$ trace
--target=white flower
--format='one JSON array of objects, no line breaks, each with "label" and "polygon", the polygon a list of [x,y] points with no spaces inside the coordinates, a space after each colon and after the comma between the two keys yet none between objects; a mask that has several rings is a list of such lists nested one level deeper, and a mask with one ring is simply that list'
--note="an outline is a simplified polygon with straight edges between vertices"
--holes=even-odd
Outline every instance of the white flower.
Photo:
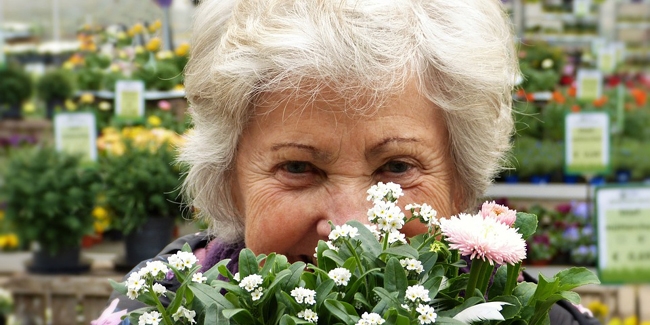
[{"label": "white flower", "polygon": [[197,272],[193,274],[192,279],[193,282],[201,283],[205,283],[207,281],[207,277],[204,277],[202,273],[201,272]]},{"label": "white flower", "polygon": [[449,219],[444,219],[440,220],[440,227],[443,234],[449,243],[449,248],[459,250],[460,254],[464,256],[469,256],[470,259],[479,259],[487,261],[491,264],[514,264],[519,262],[526,257],[526,245],[524,240],[517,230],[501,222],[495,218],[485,218],[480,214],[473,215],[462,213]]},{"label": "white flower", "polygon": [[196,312],[192,310],[188,310],[188,309],[182,306],[180,306],[177,311],[177,312],[172,315],[173,320],[176,322],[182,317],[182,318],[186,318],[191,324],[196,323],[195,319],[194,319],[196,315]]},{"label": "white flower", "polygon": [[314,305],[315,303],[315,299],[316,291],[302,287],[297,287],[292,290],[290,294],[296,301],[298,303],[303,303],[310,305]]},{"label": "white flower", "polygon": [[198,261],[195,255],[190,252],[186,252],[180,251],[175,254],[168,258],[168,263],[179,270],[189,269],[193,267]]},{"label": "white flower", "polygon": [[358,325],[380,325],[384,323],[385,321],[380,315],[376,313],[372,313],[364,312],[361,319],[355,324]]},{"label": "white flower", "polygon": [[377,225],[371,224],[372,225],[365,224],[366,228],[373,234],[378,241],[381,239],[381,234],[378,230],[378,229]]},{"label": "white flower", "polygon": [[141,276],[139,272],[132,272],[126,282],[127,290],[127,295],[130,299],[134,300],[142,293],[148,291],[145,286],[146,282]]},{"label": "white flower", "polygon": [[262,288],[258,288],[251,292],[251,296],[253,301],[256,301],[260,299],[263,293],[262,290]]},{"label": "white flower", "polygon": [[335,246],[332,242],[333,241],[327,241],[325,242],[329,249],[330,249],[337,252],[339,251],[339,247]]},{"label": "white flower", "polygon": [[368,195],[367,198],[368,201],[375,202],[384,200],[396,202],[399,197],[404,196],[400,185],[395,183],[389,182],[385,184],[381,182],[377,184],[372,186],[367,192]]},{"label": "white flower", "polygon": [[239,286],[250,292],[254,291],[257,287],[263,283],[263,279],[260,275],[254,274],[252,274],[247,276],[243,279],[240,281]]},{"label": "white flower", "polygon": [[379,230],[386,232],[393,230],[397,230],[401,229],[405,221],[405,217],[399,206],[392,202],[376,201],[371,209],[369,209],[367,214],[369,222],[378,225]]},{"label": "white flower", "polygon": [[429,291],[426,289],[421,285],[414,285],[413,286],[409,286],[406,290],[405,297],[409,300],[413,302],[419,302],[417,301],[426,302],[430,301],[429,295]]},{"label": "white flower", "polygon": [[233,275],[233,279],[239,282],[240,280],[240,274],[241,273],[237,272]]},{"label": "white flower", "polygon": [[422,273],[424,270],[422,264],[419,260],[408,258],[400,260],[400,263],[405,269],[409,271],[413,271],[418,274]]},{"label": "white flower", "polygon": [[318,315],[312,310],[310,309],[306,309],[302,311],[300,311],[297,315],[297,317],[303,319],[312,323],[316,323],[318,319]]},{"label": "white flower", "polygon": [[440,224],[439,223],[437,217],[437,211],[427,204],[425,202],[421,207],[419,213],[423,220],[428,223],[429,226],[436,225]]},{"label": "white flower", "polygon": [[437,317],[437,315],[433,307],[427,305],[419,304],[419,305],[416,309],[416,310],[419,314],[418,319],[422,325],[426,324],[430,324],[434,323]]},{"label": "white flower", "polygon": [[157,295],[161,296],[165,296],[166,290],[165,286],[159,283],[155,283],[153,286],[153,290]]},{"label": "white flower", "polygon": [[335,284],[341,286],[346,286],[351,276],[351,274],[349,270],[345,268],[336,268],[330,271],[329,271],[328,275],[333,281],[334,279]]},{"label": "white flower", "polygon": [[151,311],[153,312],[148,312],[143,314],[139,317],[138,324],[139,325],[145,325],[149,324],[153,325],[157,325],[160,323],[161,319],[161,315],[160,313],[156,311]]},{"label": "white flower", "polygon": [[146,263],[146,265],[141,272],[143,272],[153,277],[153,278],[157,278],[164,277],[170,269],[161,261],[150,261]]},{"label": "white flower", "polygon": [[392,230],[388,235],[388,243],[391,244],[392,244],[399,241],[400,242],[404,244],[408,243],[407,242],[404,234],[396,230]]},{"label": "white flower", "polygon": [[344,237],[353,238],[357,236],[358,236],[358,229],[354,227],[347,224],[346,224],[339,226],[335,226],[335,229],[332,230],[329,235],[329,240],[334,241],[341,237],[346,238]]}]

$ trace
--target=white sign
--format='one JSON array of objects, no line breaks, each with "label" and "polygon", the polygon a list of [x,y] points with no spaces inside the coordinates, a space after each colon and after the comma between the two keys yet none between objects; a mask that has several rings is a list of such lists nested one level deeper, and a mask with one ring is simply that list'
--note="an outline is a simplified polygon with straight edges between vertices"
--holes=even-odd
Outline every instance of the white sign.
[{"label": "white sign", "polygon": [[602,84],[603,76],[601,71],[597,70],[589,70],[581,69],[577,71],[576,82],[576,96],[578,99],[591,100],[595,100],[600,98],[602,93]]},{"label": "white sign", "polygon": [[598,259],[598,265],[599,277],[603,283],[646,283],[650,282],[650,230],[650,186],[638,186],[616,187],[604,187],[596,189],[596,204]]},{"label": "white sign", "polygon": [[595,174],[607,172],[609,170],[610,156],[610,145],[609,114],[602,112],[583,112],[567,114],[565,120],[565,168],[568,174]]},{"label": "white sign", "polygon": [[115,112],[116,116],[127,119],[139,119],[143,117],[145,112],[144,89],[145,89],[143,81],[138,80],[121,80],[116,82],[115,91]]},{"label": "white sign", "polygon": [[573,11],[574,15],[579,16],[586,16],[590,13],[591,1],[592,0],[573,0]]},{"label": "white sign", "polygon": [[618,44],[608,44],[600,49],[598,53],[598,66],[599,70],[606,74],[610,74],[614,72],[617,65],[619,63],[618,58],[618,52],[619,48]]},{"label": "white sign", "polygon": [[82,160],[87,161],[97,161],[97,155],[96,139],[97,131],[95,114],[88,112],[79,112],[75,113],[60,113],[55,115],[54,120],[55,141],[56,149],[62,151],[74,154],[79,154],[83,156]]}]

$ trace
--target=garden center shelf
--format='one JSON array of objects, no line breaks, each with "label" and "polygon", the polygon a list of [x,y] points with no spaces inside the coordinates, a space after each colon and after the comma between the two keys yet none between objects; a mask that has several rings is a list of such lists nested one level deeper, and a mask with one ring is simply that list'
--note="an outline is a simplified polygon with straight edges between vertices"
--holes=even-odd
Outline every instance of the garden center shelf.
[{"label": "garden center shelf", "polygon": [[508,184],[497,183],[489,187],[485,194],[486,197],[496,198],[500,198],[504,197],[516,199],[530,199],[553,200],[586,200],[588,197],[588,191],[590,187],[593,195],[593,187],[586,184],[532,184],[528,183]]},{"label": "garden center shelf", "polygon": [[[183,90],[159,91],[155,91],[144,91],[144,100],[157,100],[179,98],[185,98],[185,91]],[[102,90],[97,91],[80,91],[76,94],[79,96],[85,93],[90,93],[99,98],[107,99],[111,99],[115,98],[115,93],[112,91]]]}]

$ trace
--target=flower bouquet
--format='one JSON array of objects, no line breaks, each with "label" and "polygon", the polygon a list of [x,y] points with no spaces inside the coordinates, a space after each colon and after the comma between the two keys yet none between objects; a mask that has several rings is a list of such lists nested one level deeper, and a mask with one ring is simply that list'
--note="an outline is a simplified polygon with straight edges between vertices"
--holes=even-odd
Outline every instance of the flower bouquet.
[{"label": "flower bouquet", "polygon": [[[352,220],[344,225],[333,225],[328,241],[320,241],[316,250],[314,264],[302,262],[289,263],[286,257],[280,254],[256,255],[246,248],[239,255],[238,272],[233,274],[226,266],[229,260],[221,261],[204,273],[198,272],[201,267],[187,245],[165,262],[153,261],[121,283],[111,282],[116,290],[147,305],[126,315],[133,324],[358,324],[423,324],[518,323],[534,325],[549,323],[548,309],[562,298],[578,304],[580,297],[570,290],[582,285],[599,282],[596,276],[585,268],[573,268],[562,271],[551,279],[540,274],[539,283],[518,282],[521,264],[526,252],[525,239],[535,232],[537,221],[534,215],[514,211],[493,203],[485,203],[478,215],[460,214],[447,219],[437,219],[435,210],[427,204],[409,204],[405,206],[406,214],[397,206],[397,200],[403,195],[399,185],[379,183],[368,191],[368,199],[375,204],[368,212],[369,226]],[[399,230],[406,222],[419,222],[427,224],[429,232],[407,239]],[[174,276],[180,286],[172,292],[157,282]]]}]

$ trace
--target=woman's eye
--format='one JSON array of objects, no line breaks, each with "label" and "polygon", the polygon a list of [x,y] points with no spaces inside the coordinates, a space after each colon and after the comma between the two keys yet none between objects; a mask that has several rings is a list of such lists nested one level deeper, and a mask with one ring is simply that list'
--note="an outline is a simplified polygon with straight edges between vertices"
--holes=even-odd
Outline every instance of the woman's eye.
[{"label": "woman's eye", "polygon": [[313,171],[313,166],[310,164],[306,162],[297,161],[293,161],[285,164],[284,164],[282,168],[287,172],[296,174],[305,173]]},{"label": "woman's eye", "polygon": [[381,170],[385,172],[396,173],[404,173],[408,171],[413,167],[409,164],[405,162],[399,161],[391,161],[382,166]]}]

